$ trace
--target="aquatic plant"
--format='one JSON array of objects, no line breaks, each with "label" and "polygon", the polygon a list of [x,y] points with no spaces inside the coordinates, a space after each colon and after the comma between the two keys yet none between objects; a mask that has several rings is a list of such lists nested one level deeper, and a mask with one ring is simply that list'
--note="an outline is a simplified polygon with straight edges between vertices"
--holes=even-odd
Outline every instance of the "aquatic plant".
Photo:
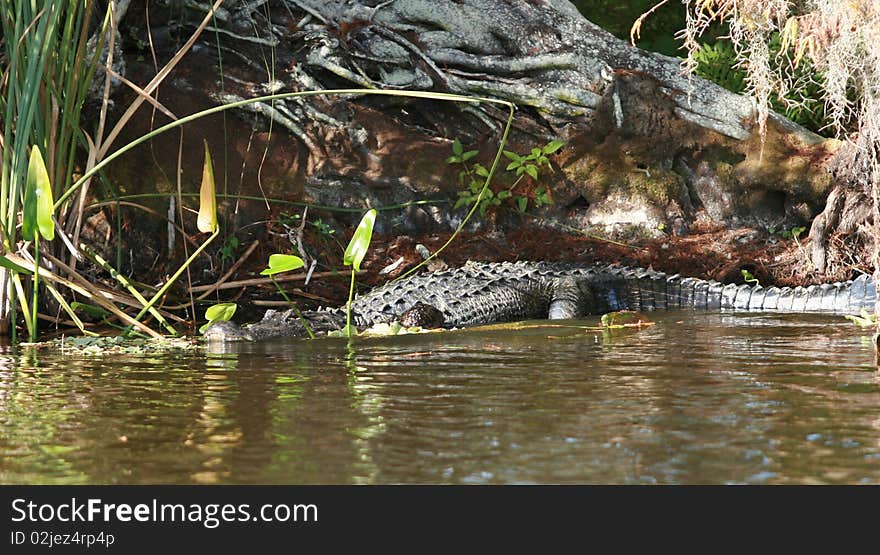
[{"label": "aquatic plant", "polygon": [[305,263],[300,257],[293,255],[275,253],[270,255],[268,266],[259,274],[269,277],[281,295],[300,320],[310,338],[314,339],[314,334],[295,302],[291,300],[285,291],[275,279],[274,276],[280,273],[284,273],[304,267]]},{"label": "aquatic plant", "polygon": [[354,295],[355,279],[356,273],[360,271],[362,262],[369,248],[372,236],[372,233],[377,213],[375,209],[370,209],[364,214],[349,243],[345,251],[343,258],[344,265],[351,266],[351,277],[348,301],[346,308],[346,325],[345,332],[349,338],[353,335],[353,329],[351,323],[351,307]]},{"label": "aquatic plant", "polygon": [[[93,1],[71,2],[60,0],[5,0],[0,3],[0,23],[3,33],[2,64],[5,68],[4,77],[0,82],[0,116],[3,122],[0,140],[0,225],[3,254],[11,254],[20,250],[22,240],[33,245],[35,268],[39,266],[40,238],[51,240],[54,236],[52,201],[52,190],[61,191],[73,173],[76,148],[87,141],[79,122],[82,107],[110,26],[112,9],[109,5],[90,48],[88,32],[95,6]],[[21,308],[30,339],[36,338],[39,272],[33,271],[33,290],[28,294],[20,281],[19,272],[4,264],[0,271],[0,329],[11,328],[14,337],[16,308]],[[57,217],[63,225],[66,214],[58,213]],[[46,153],[47,164],[41,153]]]},{"label": "aquatic plant", "polygon": [[[0,333],[10,332],[15,341],[17,312],[20,308],[30,339],[37,337],[37,318],[58,320],[38,313],[40,288],[46,288],[84,333],[83,324],[56,288],[60,284],[91,301],[131,327],[159,336],[115,305],[120,296],[94,284],[76,272],[76,264],[84,255],[78,246],[89,183],[132,114],[143,103],[203,31],[221,0],[216,0],[210,12],[173,59],[161,69],[150,84],[136,89],[137,97],[109,133],[104,132],[113,69],[113,56],[117,22],[129,4],[110,1],[105,4],[89,0],[70,2],[58,0],[0,0],[0,25],[4,31],[0,59],[5,70],[0,85],[0,108],[3,129],[0,138],[0,230],[2,234],[2,260],[0,271]],[[95,127],[87,130],[81,118],[83,105],[89,94],[102,103]],[[31,274],[33,286],[27,291],[19,276]],[[94,78],[99,67],[104,67],[103,90]],[[77,166],[83,148],[86,152],[84,165]],[[103,20],[94,25],[94,15],[103,13]],[[40,261],[41,257],[54,267],[52,272]],[[153,105],[167,112],[155,99],[149,98]],[[60,241],[52,241],[55,230]],[[143,311],[155,312],[148,305]],[[60,259],[69,254],[68,263]]]}]

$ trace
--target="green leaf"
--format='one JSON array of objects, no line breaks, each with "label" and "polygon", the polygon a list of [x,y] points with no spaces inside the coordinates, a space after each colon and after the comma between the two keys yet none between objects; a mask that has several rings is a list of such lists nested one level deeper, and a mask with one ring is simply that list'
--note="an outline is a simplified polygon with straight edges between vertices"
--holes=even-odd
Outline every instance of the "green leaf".
[{"label": "green leaf", "polygon": [[741,273],[745,282],[749,284],[760,285],[759,281],[749,270],[745,269],[741,269]]},{"label": "green leaf", "polygon": [[100,307],[89,304],[76,301],[70,302],[70,306],[74,311],[79,310],[88,314],[95,317],[99,317],[103,318],[108,317],[112,314],[110,312]]},{"label": "green leaf", "polygon": [[347,325],[340,329],[327,332],[328,337],[350,337],[358,335],[358,332],[356,327],[352,325]]},{"label": "green leaf", "polygon": [[457,209],[461,207],[471,203],[473,199],[468,195],[464,195],[466,196],[460,196],[460,198],[458,199],[454,205],[453,209]]},{"label": "green leaf", "polygon": [[343,262],[345,266],[352,265],[355,271],[360,271],[361,264],[368,250],[377,213],[375,209],[370,209],[363,216],[355,232],[344,253]]},{"label": "green leaf", "polygon": [[473,150],[462,153],[461,158],[461,162],[465,162],[469,160],[478,154],[478,150]]},{"label": "green leaf", "polygon": [[212,322],[215,321],[229,321],[234,314],[237,308],[236,303],[219,303],[208,308],[205,313],[205,319]]},{"label": "green leaf", "polygon": [[853,315],[845,315],[844,317],[860,327],[867,327],[876,326],[877,322],[873,314],[869,313],[865,308],[861,308],[861,317]]},{"label": "green leaf", "polygon": [[475,164],[473,169],[475,174],[479,176],[484,178],[489,176],[489,170],[480,164]]},{"label": "green leaf", "polygon": [[511,192],[508,190],[502,190],[497,193],[496,198],[500,200],[504,200],[511,197]]},{"label": "green leaf", "polygon": [[525,173],[526,173],[534,179],[537,180],[538,178],[538,170],[536,166],[530,164],[525,167]]},{"label": "green leaf", "polygon": [[200,232],[214,232],[218,224],[217,214],[216,189],[212,162],[209,147],[206,139],[204,142],[205,151],[205,155],[202,180],[200,188],[200,204],[197,221],[197,227]]},{"label": "green leaf", "polygon": [[459,139],[455,139],[453,143],[452,148],[454,154],[460,156],[463,154],[463,147]]},{"label": "green leaf", "polygon": [[452,164],[457,163],[461,161],[461,157],[453,155],[447,158],[446,161],[447,164]]},{"label": "green leaf", "polygon": [[52,219],[53,209],[53,194],[46,167],[39,147],[34,145],[31,150],[29,162],[23,211],[22,237],[26,240],[31,241],[35,240],[37,232],[48,240],[52,240],[54,236],[54,223]]},{"label": "green leaf", "polygon": [[557,140],[553,140],[543,147],[542,150],[544,154],[550,154],[558,151],[561,147],[565,145],[565,142]]},{"label": "green leaf", "polygon": [[523,157],[514,152],[505,150],[504,152],[503,150],[503,155],[512,160],[520,162],[522,161]]},{"label": "green leaf", "polygon": [[298,269],[304,266],[304,261],[299,257],[294,255],[278,254],[272,254],[269,258],[268,267],[260,272],[260,275],[268,276],[272,276],[276,274]]},{"label": "green leaf", "polygon": [[512,161],[514,162],[511,162],[507,165],[506,170],[509,171],[521,167],[521,162],[517,161]]},{"label": "green leaf", "polygon": [[517,207],[520,213],[524,213],[526,211],[528,204],[528,198],[524,196],[520,196],[516,200]]},{"label": "green leaf", "polygon": [[535,159],[542,155],[543,151],[539,148],[533,148],[531,151],[530,158]]},{"label": "green leaf", "polygon": [[600,325],[604,328],[615,328],[638,327],[654,324],[643,314],[638,312],[626,310],[619,311],[603,314],[600,320]]},{"label": "green leaf", "polygon": [[2,267],[19,273],[28,274],[32,274],[33,272],[11,261],[4,256],[0,256],[0,267]]}]

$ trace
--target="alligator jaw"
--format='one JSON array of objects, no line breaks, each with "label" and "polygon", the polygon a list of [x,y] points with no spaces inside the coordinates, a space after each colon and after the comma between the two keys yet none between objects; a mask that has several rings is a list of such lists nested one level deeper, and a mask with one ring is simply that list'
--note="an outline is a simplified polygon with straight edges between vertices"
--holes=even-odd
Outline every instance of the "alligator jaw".
[{"label": "alligator jaw", "polygon": [[244,329],[232,322],[228,321],[219,321],[212,324],[207,328],[203,334],[207,342],[212,343],[242,341],[253,341],[254,337]]}]

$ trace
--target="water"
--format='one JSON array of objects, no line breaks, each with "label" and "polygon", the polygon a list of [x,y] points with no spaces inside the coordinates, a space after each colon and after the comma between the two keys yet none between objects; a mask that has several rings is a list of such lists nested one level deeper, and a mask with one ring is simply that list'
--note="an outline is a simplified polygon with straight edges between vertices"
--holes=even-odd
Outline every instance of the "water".
[{"label": "water", "polygon": [[880,483],[880,383],[868,334],[841,318],[826,316],[657,312],[652,327],[605,336],[573,327],[545,326],[513,330],[473,330],[357,341],[349,351],[344,340],[284,341],[237,345],[214,352],[149,357],[119,356],[102,358],[38,351],[0,354],[0,483],[251,483],[308,484],[435,483],[601,483],[624,484],[754,483]]}]

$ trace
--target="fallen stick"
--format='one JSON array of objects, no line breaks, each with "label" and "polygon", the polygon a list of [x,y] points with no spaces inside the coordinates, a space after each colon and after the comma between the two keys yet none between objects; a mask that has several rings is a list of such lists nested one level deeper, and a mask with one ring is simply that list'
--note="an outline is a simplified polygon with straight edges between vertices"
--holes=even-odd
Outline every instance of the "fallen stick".
[{"label": "fallen stick", "polygon": [[[213,292],[220,288],[239,268],[244,262],[253,252],[259,244],[259,240],[255,240],[235,263],[219,280],[197,297],[197,300],[201,300],[205,298]],[[190,292],[195,292],[191,287]]]},{"label": "fallen stick", "polygon": [[[272,279],[268,278],[254,278],[250,279],[226,282],[219,285],[215,284],[204,285],[189,287],[188,293],[199,293],[211,290],[216,287],[217,290],[263,285],[272,285]],[[303,275],[280,276],[275,278],[276,282],[302,281],[307,276]],[[341,272],[335,271],[329,271],[327,272],[314,272],[311,277],[316,278],[342,276]]]}]

